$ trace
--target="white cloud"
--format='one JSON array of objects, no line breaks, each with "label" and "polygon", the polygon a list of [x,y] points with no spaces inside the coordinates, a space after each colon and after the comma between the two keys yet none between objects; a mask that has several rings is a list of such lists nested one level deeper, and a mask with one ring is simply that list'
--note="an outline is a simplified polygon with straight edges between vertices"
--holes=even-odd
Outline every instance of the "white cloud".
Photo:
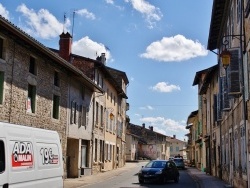
[{"label": "white cloud", "polygon": [[144,107],[140,107],[140,109],[145,110],[153,110],[154,108],[152,106],[148,105]]},{"label": "white cloud", "polygon": [[148,27],[151,29],[155,26],[156,22],[161,20],[162,16],[163,16],[159,8],[156,7],[152,5],[148,2],[144,0],[125,0],[125,2],[130,2],[135,10],[139,12],[144,16],[147,23],[148,23]]},{"label": "white cloud", "polygon": [[80,39],[80,40],[73,42],[72,46],[72,50],[74,54],[76,54],[93,59],[96,59],[96,57],[101,55],[101,53],[105,53],[106,59],[108,61],[112,61],[112,60],[111,56],[110,51],[108,51],[104,44],[100,43],[98,43],[92,40],[87,36],[85,37]]},{"label": "white cloud", "polygon": [[5,7],[0,3],[0,15],[5,18],[8,19],[9,19],[9,11],[7,11]]},{"label": "white cloud", "polygon": [[65,30],[70,24],[70,22],[67,18],[64,26],[64,24],[59,22],[54,15],[52,15],[49,11],[45,9],[41,9],[37,12],[36,12],[32,9],[27,8],[25,4],[21,4],[21,5],[17,7],[16,11],[21,12],[26,19],[27,19],[26,24],[20,23],[21,26],[28,34],[46,39],[51,39],[49,38],[58,37],[63,31],[65,25]]},{"label": "white cloud", "polygon": [[75,13],[81,16],[83,16],[88,19],[95,20],[96,18],[94,14],[90,12],[86,9],[82,9],[80,10],[76,10]]},{"label": "white cloud", "polygon": [[185,140],[183,139],[187,137],[184,135],[188,133],[188,130],[184,127],[186,127],[185,123],[182,121],[179,122],[171,119],[167,119],[163,117],[144,117],[146,118],[141,118],[140,121],[146,124],[146,127],[148,123],[150,125],[148,126],[153,126],[153,131],[163,134],[167,136],[171,136],[176,135],[176,138],[181,140]]},{"label": "white cloud", "polygon": [[175,90],[181,90],[179,86],[171,84],[169,84],[166,82],[160,82],[158,83],[154,86],[149,88],[155,91],[167,93],[171,92]]},{"label": "white cloud", "polygon": [[209,53],[208,52],[204,46],[198,41],[194,41],[190,39],[185,38],[183,35],[177,35],[173,37],[163,37],[161,41],[157,41],[152,43],[146,48],[146,52],[140,55],[141,57],[155,60],[160,61],[168,62],[173,61],[181,61],[186,60],[200,56],[205,56]]},{"label": "white cloud", "polygon": [[113,5],[114,4],[114,0],[106,0],[107,5],[108,4],[112,4]]}]

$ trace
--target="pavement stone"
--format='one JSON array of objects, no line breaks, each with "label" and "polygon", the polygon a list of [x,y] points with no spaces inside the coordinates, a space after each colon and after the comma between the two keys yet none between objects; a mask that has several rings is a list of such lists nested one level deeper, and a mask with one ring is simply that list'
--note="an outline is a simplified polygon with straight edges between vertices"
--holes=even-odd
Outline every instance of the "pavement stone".
[{"label": "pavement stone", "polygon": [[188,167],[187,170],[188,172],[198,184],[198,187],[201,188],[218,188],[233,187],[229,185],[224,181],[222,180],[217,177],[212,176],[201,171],[194,167]]},{"label": "pavement stone", "polygon": [[[137,166],[140,166],[140,162],[127,162],[124,167],[115,169],[110,171],[99,173],[95,175],[85,176],[78,178],[68,178],[64,180],[64,188],[82,188],[95,183],[100,182],[104,179],[109,179],[121,174],[128,170],[129,168],[133,168]],[[192,177],[196,182],[198,188],[219,188],[232,187],[222,180],[218,178],[205,173],[199,170],[194,167],[187,167],[187,171]]]}]

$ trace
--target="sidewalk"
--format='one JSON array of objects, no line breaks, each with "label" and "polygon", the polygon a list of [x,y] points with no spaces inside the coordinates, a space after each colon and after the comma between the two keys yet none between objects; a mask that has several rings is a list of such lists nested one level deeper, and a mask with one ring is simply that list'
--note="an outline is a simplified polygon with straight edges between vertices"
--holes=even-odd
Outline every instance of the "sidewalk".
[{"label": "sidewalk", "polygon": [[198,187],[201,188],[232,188],[232,187],[222,180],[218,178],[205,173],[199,170],[194,167],[187,167],[187,170],[188,172],[198,184]]},{"label": "sidewalk", "polygon": [[[94,175],[86,176],[79,178],[69,178],[64,180],[64,188],[80,188],[87,187],[87,186],[101,181],[104,179],[109,179],[119,175],[123,173],[127,170],[131,168],[133,168],[137,166],[141,166],[140,162],[137,163],[133,162],[127,162],[125,166],[124,167],[105,172]],[[198,184],[198,188],[230,188],[232,187],[225,182],[216,177],[207,174],[193,167],[187,167],[187,171],[191,176],[197,183]]]},{"label": "sidewalk", "polygon": [[109,171],[104,172],[94,175],[86,176],[79,178],[69,178],[64,180],[64,188],[78,188],[87,187],[87,185],[91,185],[91,184],[99,182],[103,180],[104,179],[109,179],[119,175],[126,171],[126,170],[137,166],[141,164],[138,162],[126,162],[125,166],[121,168],[116,169]]}]

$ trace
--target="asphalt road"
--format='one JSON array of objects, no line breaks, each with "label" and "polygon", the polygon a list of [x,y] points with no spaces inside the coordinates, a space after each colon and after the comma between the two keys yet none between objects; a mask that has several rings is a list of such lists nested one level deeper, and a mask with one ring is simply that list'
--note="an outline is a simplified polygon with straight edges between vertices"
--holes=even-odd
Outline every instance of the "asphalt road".
[{"label": "asphalt road", "polygon": [[96,182],[94,181],[90,184],[86,185],[78,186],[78,188],[84,188],[82,187],[93,188],[139,188],[137,187],[144,188],[161,188],[165,187],[172,188],[184,188],[182,187],[189,188],[197,188],[197,184],[192,177],[188,174],[187,170],[180,170],[180,179],[179,183],[175,183],[171,181],[166,183],[165,185],[149,183],[145,184],[139,184],[137,174],[140,169],[142,165],[146,165],[143,163],[139,163],[133,167],[129,168],[125,170],[121,173],[115,174],[112,176],[106,178],[101,179],[97,177]]}]

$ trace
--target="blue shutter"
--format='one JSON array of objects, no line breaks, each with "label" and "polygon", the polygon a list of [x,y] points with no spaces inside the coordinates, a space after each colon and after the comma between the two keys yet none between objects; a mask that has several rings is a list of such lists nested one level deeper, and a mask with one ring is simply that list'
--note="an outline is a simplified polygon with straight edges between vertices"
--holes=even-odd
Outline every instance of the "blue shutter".
[{"label": "blue shutter", "polygon": [[240,92],[240,77],[239,70],[240,64],[239,51],[240,53],[239,49],[230,49],[231,57],[230,66],[229,64],[228,71],[228,94],[233,96],[235,97],[239,96]]}]

